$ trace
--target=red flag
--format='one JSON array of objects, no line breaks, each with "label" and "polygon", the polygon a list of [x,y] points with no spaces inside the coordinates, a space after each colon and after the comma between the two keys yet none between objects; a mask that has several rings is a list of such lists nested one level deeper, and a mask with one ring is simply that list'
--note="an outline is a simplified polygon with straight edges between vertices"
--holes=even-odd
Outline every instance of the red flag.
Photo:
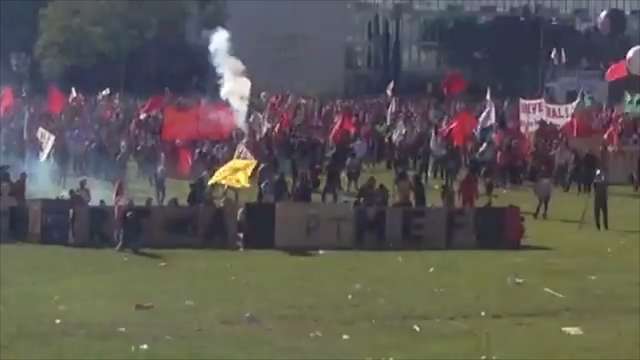
[{"label": "red flag", "polygon": [[329,138],[332,143],[337,144],[345,140],[347,135],[352,135],[357,131],[354,121],[353,114],[348,112],[344,112],[339,115],[339,117],[330,133]]},{"label": "red flag", "polygon": [[178,156],[177,171],[180,176],[186,178],[191,175],[192,159],[192,153],[190,149],[186,147],[180,146],[178,149]]},{"label": "red flag", "polygon": [[223,140],[229,138],[236,127],[233,111],[229,106],[222,102],[207,103],[203,102],[200,106],[198,129],[198,139],[217,140]]},{"label": "red flag", "polygon": [[478,122],[477,118],[467,111],[462,111],[457,114],[449,125],[442,131],[445,136],[451,136],[454,145],[460,147],[464,146],[471,138],[475,129],[477,126]]},{"label": "red flag", "polygon": [[609,67],[605,75],[605,80],[610,82],[626,77],[628,74],[628,72],[625,58],[622,60],[615,63]]},{"label": "red flag", "polygon": [[48,92],[48,112],[53,115],[60,115],[64,109],[67,103],[67,97],[61,90],[54,86],[50,86]]},{"label": "red flag", "polygon": [[591,113],[585,111],[575,112],[571,119],[571,120],[561,127],[561,131],[567,136],[574,137],[590,137],[599,134],[603,134],[600,130],[593,128],[592,124],[592,120]]},{"label": "red flag", "polygon": [[185,108],[179,108],[175,106],[167,106],[164,110],[164,120],[162,132],[162,139],[166,141],[183,140],[183,141],[198,140],[222,140],[228,138],[236,127],[231,109],[224,103],[219,102],[217,103],[203,103],[199,105],[195,105]]},{"label": "red flag", "polygon": [[3,117],[9,114],[13,109],[15,103],[15,99],[12,87],[8,87],[3,87],[0,93],[0,117]]},{"label": "red flag", "polygon": [[148,99],[146,103],[139,109],[139,113],[141,117],[145,117],[150,114],[156,112],[160,111],[164,108],[165,104],[165,95],[157,95]]},{"label": "red flag", "polygon": [[468,83],[461,72],[457,71],[453,71],[446,75],[442,82],[441,86],[443,92],[447,97],[454,96],[458,95],[466,90],[468,86]]},{"label": "red flag", "polygon": [[199,108],[194,106],[187,108],[178,108],[175,106],[167,106],[164,110],[164,119],[162,133],[162,139],[166,141],[184,140],[185,141],[197,139],[198,133],[198,128]]}]

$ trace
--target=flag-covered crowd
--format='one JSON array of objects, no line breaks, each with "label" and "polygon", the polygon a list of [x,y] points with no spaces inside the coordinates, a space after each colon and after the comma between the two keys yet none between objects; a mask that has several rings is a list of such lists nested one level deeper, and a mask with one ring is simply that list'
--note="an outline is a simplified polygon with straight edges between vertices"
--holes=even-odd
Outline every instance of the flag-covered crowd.
[{"label": "flag-covered crowd", "polygon": [[[288,94],[269,95],[265,93],[252,100],[246,136],[237,128],[231,111],[222,103],[177,97],[168,91],[144,101],[136,101],[105,90],[96,96],[86,96],[71,89],[69,96],[56,87],[50,87],[46,99],[22,98],[10,87],[3,88],[0,102],[2,159],[36,162],[42,160],[55,162],[56,180],[64,187],[68,176],[90,176],[113,181],[126,178],[129,160],[136,160],[139,176],[145,177],[156,190],[158,204],[164,204],[165,182],[168,176],[195,179],[187,202],[194,205],[205,201],[207,181],[215,171],[235,157],[254,158],[259,164],[255,173],[258,189],[258,201],[310,201],[312,192],[320,191],[322,200],[338,201],[338,192],[360,189],[357,199],[368,204],[388,205],[392,203],[421,206],[425,204],[424,185],[432,177],[444,179],[442,199],[453,206],[456,186],[462,204],[474,206],[480,182],[489,194],[495,186],[507,186],[546,177],[568,189],[575,183],[580,192],[591,189],[597,168],[607,167],[598,160],[607,158],[604,154],[580,153],[569,147],[568,138],[602,134],[604,152],[625,143],[638,143],[638,122],[581,96],[569,121],[562,128],[539,121],[534,132],[528,133],[519,118],[520,107],[517,101],[493,99],[487,90],[487,100],[475,103],[461,100],[467,85],[463,77],[454,73],[442,82],[442,95],[407,98],[394,96],[392,82],[385,96],[355,99],[322,100]],[[396,174],[396,189],[374,188],[374,179],[360,180],[361,169],[382,164]],[[464,168],[472,170],[458,185],[456,179]]]}]

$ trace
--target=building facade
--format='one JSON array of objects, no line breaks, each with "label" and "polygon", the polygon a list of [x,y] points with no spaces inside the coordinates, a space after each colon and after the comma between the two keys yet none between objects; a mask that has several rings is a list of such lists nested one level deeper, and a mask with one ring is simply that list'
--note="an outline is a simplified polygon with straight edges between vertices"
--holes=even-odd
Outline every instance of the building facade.
[{"label": "building facade", "polygon": [[286,91],[312,95],[354,95],[383,91],[387,82],[396,76],[400,66],[402,83],[420,82],[412,86],[425,88],[443,72],[446,64],[440,49],[441,34],[428,25],[434,22],[465,16],[475,17],[481,22],[503,14],[521,14],[524,6],[541,15],[573,24],[578,28],[592,25],[603,9],[618,8],[635,15],[629,17],[628,31],[639,33],[640,0],[331,0],[243,0],[228,2],[228,27],[231,32],[234,52],[246,65],[255,90]]}]

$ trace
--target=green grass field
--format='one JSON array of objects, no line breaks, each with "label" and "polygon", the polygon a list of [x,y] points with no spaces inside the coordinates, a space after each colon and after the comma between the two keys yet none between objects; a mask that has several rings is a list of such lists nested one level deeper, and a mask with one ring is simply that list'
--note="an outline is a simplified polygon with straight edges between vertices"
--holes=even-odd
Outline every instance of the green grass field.
[{"label": "green grass field", "polygon": [[[591,202],[584,226],[578,226],[586,198],[555,191],[549,220],[534,220],[527,214],[526,242],[532,249],[516,251],[326,252],[305,256],[273,251],[244,251],[180,250],[152,251],[153,258],[112,251],[18,244],[0,246],[0,359],[71,358],[82,359],[213,358],[390,358],[555,359],[640,359],[640,196],[623,187],[612,187],[610,199],[610,232],[597,232],[592,222]],[[498,192],[497,205],[515,204],[530,212],[535,203],[529,188]],[[173,184],[170,192],[184,200],[185,184]],[[583,335],[567,335],[561,327],[581,327]],[[141,200],[149,194],[142,184],[133,184]],[[154,303],[154,309],[133,310],[136,303]],[[545,292],[545,287],[565,297]],[[385,182],[389,176],[379,173]]]}]

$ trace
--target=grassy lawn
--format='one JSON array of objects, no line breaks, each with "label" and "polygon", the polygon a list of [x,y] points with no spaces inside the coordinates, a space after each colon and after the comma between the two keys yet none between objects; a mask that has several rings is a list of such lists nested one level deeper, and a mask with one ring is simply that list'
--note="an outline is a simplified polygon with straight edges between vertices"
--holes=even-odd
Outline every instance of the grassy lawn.
[{"label": "grassy lawn", "polygon": [[[326,252],[308,257],[274,251],[232,251],[188,250],[153,251],[154,258],[97,250],[20,244],[0,246],[0,359],[68,358],[86,359],[205,358],[465,358],[532,359],[536,358],[579,359],[640,359],[640,196],[621,186],[610,189],[610,232],[597,232],[592,220],[591,201],[584,226],[578,224],[586,198],[556,191],[552,200],[549,221],[534,220],[527,214],[527,243],[536,249],[516,251]],[[535,204],[530,189],[499,190],[496,205],[517,204],[529,212]],[[185,199],[186,185],[173,183],[169,194]],[[561,327],[578,326],[585,332],[580,337],[563,334]],[[144,184],[132,184],[140,199],[150,195]],[[133,306],[138,303],[154,303],[154,309],[135,311]],[[379,172],[380,179],[388,183],[389,176]],[[545,291],[547,287],[564,298]]]}]

